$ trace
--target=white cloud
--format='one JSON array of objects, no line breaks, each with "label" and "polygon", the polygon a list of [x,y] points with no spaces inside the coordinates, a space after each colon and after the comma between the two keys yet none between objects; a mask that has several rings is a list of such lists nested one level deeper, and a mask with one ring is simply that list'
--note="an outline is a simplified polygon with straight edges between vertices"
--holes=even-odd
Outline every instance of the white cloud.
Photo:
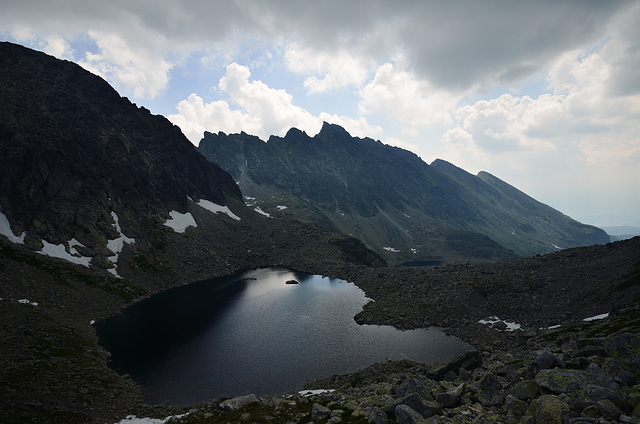
[{"label": "white cloud", "polygon": [[498,154],[513,151],[540,151],[558,149],[563,150],[570,146],[580,148],[581,160],[590,162],[628,159],[632,157],[638,159],[640,125],[637,119],[640,114],[640,94],[620,96],[610,89],[615,64],[623,53],[615,39],[610,39],[600,50],[588,52],[570,51],[560,56],[552,65],[548,74],[548,83],[554,94],[543,94],[534,99],[528,96],[516,97],[509,94],[504,94],[494,99],[460,107],[456,112],[457,126],[446,134],[445,141],[464,138],[467,145],[471,139],[476,147],[490,153]]},{"label": "white cloud", "polygon": [[227,102],[222,100],[214,101],[207,103],[199,96],[193,93],[187,99],[179,102],[177,106],[178,114],[170,115],[167,118],[180,127],[182,131],[193,144],[197,145],[203,136],[205,131],[232,133],[237,133],[244,131],[250,134],[257,134],[262,133],[262,123],[260,119],[244,113],[239,110],[232,110]]},{"label": "white cloud", "polygon": [[284,57],[285,64],[290,71],[301,74],[315,74],[304,81],[304,86],[310,94],[334,91],[352,85],[359,85],[363,83],[368,75],[367,67],[363,65],[363,59],[351,55],[344,49],[332,52],[316,50],[309,47],[302,47],[295,43],[291,43],[286,49]]},{"label": "white cloud", "polygon": [[81,66],[94,73],[123,87],[128,91],[132,91],[136,98],[153,98],[163,91],[167,86],[169,78],[169,72],[173,65],[162,58],[162,52],[156,51],[151,43],[131,43],[115,33],[103,33],[95,31],[91,31],[87,34],[94,40],[100,51],[99,53],[86,52],[84,60],[78,62]]},{"label": "white cloud", "polygon": [[317,131],[319,127],[318,119],[302,108],[293,104],[293,96],[283,89],[275,89],[258,80],[249,81],[251,74],[249,69],[236,63],[232,63],[227,68],[227,72],[220,80],[218,87],[229,95],[231,103],[239,106],[250,116],[260,119],[262,123],[262,136],[275,135],[283,135],[293,126],[306,131]]},{"label": "white cloud", "polygon": [[364,114],[372,114],[377,113],[389,116],[401,122],[405,131],[410,134],[415,134],[420,130],[428,127],[451,124],[450,110],[459,102],[460,96],[446,90],[438,89],[427,81],[415,79],[415,76],[398,66],[391,63],[386,63],[377,69],[374,79],[360,90],[361,101],[359,105],[360,112]]}]

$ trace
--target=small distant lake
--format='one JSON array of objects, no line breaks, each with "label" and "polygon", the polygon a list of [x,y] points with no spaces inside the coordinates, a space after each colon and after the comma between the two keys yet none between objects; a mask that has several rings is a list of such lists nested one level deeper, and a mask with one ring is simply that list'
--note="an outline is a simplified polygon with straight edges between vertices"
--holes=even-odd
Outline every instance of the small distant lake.
[{"label": "small distant lake", "polygon": [[[147,403],[182,405],[253,393],[260,396],[279,395],[302,389],[306,382],[337,374],[351,372],[388,359],[409,359],[423,363],[438,362],[473,347],[435,328],[401,331],[389,326],[358,325],[353,318],[369,300],[357,286],[342,280],[275,269],[257,269],[237,276],[198,282],[153,296],[132,306],[119,315],[95,324],[101,344],[112,353],[111,366],[120,372],[129,374],[142,388]],[[284,284],[294,279],[300,284]]]}]

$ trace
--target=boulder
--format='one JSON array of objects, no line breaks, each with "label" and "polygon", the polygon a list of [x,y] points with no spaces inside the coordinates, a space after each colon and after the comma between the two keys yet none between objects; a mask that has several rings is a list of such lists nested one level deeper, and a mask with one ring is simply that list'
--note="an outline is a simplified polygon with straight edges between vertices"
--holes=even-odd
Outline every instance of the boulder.
[{"label": "boulder", "polygon": [[596,405],[600,412],[603,418],[610,420],[618,420],[623,411],[614,404],[610,399],[604,399],[597,402],[596,401]]},{"label": "boulder", "polygon": [[534,359],[532,363],[529,366],[529,370],[535,374],[541,370],[551,369],[555,367],[562,366],[562,361],[558,359],[555,355],[547,351],[544,351]]},{"label": "boulder", "polygon": [[312,406],[311,419],[316,422],[319,421],[324,420],[330,417],[332,412],[330,409],[320,404],[316,403],[315,402]]},{"label": "boulder", "polygon": [[252,403],[258,402],[259,400],[254,393],[249,395],[241,396],[230,399],[225,400],[219,404],[219,408],[226,411],[237,411],[243,407]]},{"label": "boulder", "polygon": [[524,380],[515,384],[509,391],[510,394],[521,400],[525,401],[533,399],[538,396],[540,390],[540,386],[533,380]]},{"label": "boulder", "polygon": [[396,419],[399,424],[426,424],[427,422],[421,415],[410,407],[404,404],[396,405],[395,412]]},{"label": "boulder", "polygon": [[430,396],[430,390],[419,380],[415,378],[408,377],[397,387],[396,392],[397,396],[402,397],[406,396],[413,393],[417,393],[421,397],[426,397]]},{"label": "boulder", "polygon": [[439,381],[443,379],[447,374],[451,373],[458,375],[460,369],[463,368],[467,370],[472,370],[482,365],[482,354],[476,350],[463,352],[450,359],[446,362],[439,364],[433,368],[427,374],[428,378]]},{"label": "boulder", "polygon": [[525,415],[527,411],[528,407],[527,403],[521,400],[510,394],[505,398],[504,408],[508,414],[520,417]]},{"label": "boulder", "polygon": [[541,370],[535,377],[535,382],[541,387],[543,391],[554,394],[568,393],[579,389],[585,385],[585,376],[581,371],[554,368],[556,369]]},{"label": "boulder", "polygon": [[437,397],[437,402],[445,408],[449,408],[454,407],[458,404],[464,392],[464,383],[463,383],[443,393],[439,393]]},{"label": "boulder", "polygon": [[534,418],[536,424],[562,424],[564,415],[570,412],[570,408],[568,404],[555,395],[544,395],[532,401],[527,412],[530,415]]},{"label": "boulder", "polygon": [[381,408],[375,407],[371,410],[370,416],[369,414],[368,422],[371,424],[386,424],[390,421],[389,420],[387,415]]},{"label": "boulder", "polygon": [[442,408],[439,405],[432,402],[427,403],[423,401],[417,393],[413,393],[406,396],[399,401],[392,407],[394,411],[400,404],[408,406],[413,410],[417,412],[424,417],[429,417],[433,415],[436,415],[442,412]]}]

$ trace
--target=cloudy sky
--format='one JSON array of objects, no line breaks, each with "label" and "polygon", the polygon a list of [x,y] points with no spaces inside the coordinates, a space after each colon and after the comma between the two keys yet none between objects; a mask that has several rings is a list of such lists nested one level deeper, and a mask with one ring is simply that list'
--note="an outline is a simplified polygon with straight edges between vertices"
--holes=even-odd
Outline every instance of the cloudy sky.
[{"label": "cloudy sky", "polygon": [[0,37],[72,61],[101,76],[132,101],[172,120],[196,146],[204,131],[245,132],[267,139],[271,134],[282,135],[293,126],[315,135],[324,120],[344,126],[352,135],[377,139],[416,152],[427,164],[440,157],[474,174],[483,169],[581,222],[598,225],[640,225],[640,0],[623,1],[579,0],[469,0],[451,1],[313,0],[171,0],[0,0]]}]

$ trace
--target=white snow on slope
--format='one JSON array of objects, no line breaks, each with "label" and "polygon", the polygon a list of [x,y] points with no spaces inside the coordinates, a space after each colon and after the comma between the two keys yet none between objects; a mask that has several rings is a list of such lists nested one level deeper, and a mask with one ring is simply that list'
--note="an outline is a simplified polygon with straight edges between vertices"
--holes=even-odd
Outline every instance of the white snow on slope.
[{"label": "white snow on slope", "polygon": [[279,211],[281,211],[287,209],[287,206],[281,205],[277,205],[278,212]]},{"label": "white snow on slope", "polygon": [[0,211],[0,234],[1,234],[8,238],[11,242],[20,244],[24,244],[24,239],[27,232],[23,232],[20,236],[16,236],[11,229],[10,224],[7,217]]},{"label": "white snow on slope", "polygon": [[401,251],[397,249],[392,247],[383,247],[384,250],[395,253],[399,253]]},{"label": "white snow on slope", "polygon": [[74,238],[68,242],[69,248],[69,252],[66,251],[66,247],[64,243],[57,245],[50,243],[43,239],[42,241],[43,247],[38,253],[57,258],[88,267],[92,257],[85,257],[79,254],[79,252],[74,248],[77,246],[84,246]]},{"label": "white snow on slope", "polygon": [[227,206],[223,206],[219,205],[207,200],[202,199],[197,202],[197,204],[205,209],[215,213],[224,213],[236,220],[241,220],[241,218],[234,214]]},{"label": "white snow on slope", "polygon": [[108,240],[107,244],[107,248],[113,252],[115,255],[109,256],[110,260],[114,265],[114,268],[107,270],[112,273],[115,277],[121,278],[117,272],[117,265],[119,254],[122,250],[125,242],[129,244],[134,244],[135,240],[124,235],[119,224],[119,219],[116,213],[112,211],[111,214],[113,219],[115,223],[112,224],[117,231],[119,235],[116,239]]},{"label": "white snow on slope", "polygon": [[168,220],[163,224],[171,228],[178,233],[184,233],[189,226],[198,227],[193,217],[189,212],[182,214],[174,210],[169,212],[171,219]]},{"label": "white snow on slope", "polygon": [[591,321],[603,319],[608,318],[609,314],[610,313],[603,313],[605,314],[601,314],[586,318],[585,317],[582,321],[588,322]]},{"label": "white snow on slope", "polygon": [[504,320],[499,319],[497,316],[494,316],[490,317],[486,320],[479,320],[478,323],[486,325],[488,325],[492,327],[496,324],[501,322],[505,324],[507,328],[506,327],[506,331],[510,332],[515,330],[519,330],[521,329],[521,325],[514,322],[508,322]]},{"label": "white snow on slope", "polygon": [[254,210],[258,213],[262,215],[266,216],[270,218],[272,218],[270,214],[266,212],[263,211],[260,207],[256,207]]},{"label": "white snow on slope", "polygon": [[138,418],[134,415],[130,415],[115,424],[166,424],[169,420],[181,418],[189,414],[182,414],[180,415],[170,416],[163,419],[149,418]]}]

